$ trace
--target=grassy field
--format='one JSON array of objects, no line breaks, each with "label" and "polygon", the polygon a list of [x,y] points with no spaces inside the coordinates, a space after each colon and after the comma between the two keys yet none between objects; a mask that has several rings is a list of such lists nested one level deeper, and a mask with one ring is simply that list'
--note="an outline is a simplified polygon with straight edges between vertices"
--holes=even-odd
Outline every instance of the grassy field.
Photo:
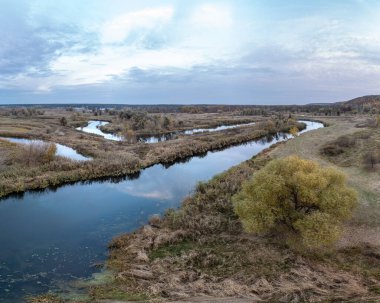
[{"label": "grassy field", "polygon": [[[325,119],[330,125],[328,128],[321,129],[317,131],[310,132],[306,135],[295,139],[280,148],[276,149],[272,152],[272,157],[283,157],[293,154],[297,154],[304,158],[314,160],[325,166],[333,166],[346,174],[349,184],[355,188],[359,195],[359,206],[356,211],[354,216],[347,226],[345,235],[341,241],[342,245],[349,245],[356,242],[380,245],[380,170],[378,165],[373,169],[368,167],[365,162],[365,155],[371,150],[375,150],[380,151],[380,128],[363,128],[357,126],[366,121],[367,118],[357,118]],[[323,153],[323,148],[327,145],[332,144],[336,146],[336,141],[339,141],[342,137],[350,139],[353,143],[348,144],[349,146],[343,148],[343,152],[335,156],[328,156]]]},{"label": "grassy field", "polygon": [[[88,283],[88,303],[106,299],[123,301],[160,301],[193,302],[226,302],[226,298],[243,298],[241,302],[378,302],[380,298],[380,271],[379,170],[377,166],[370,169],[363,159],[369,147],[378,150],[379,129],[362,127],[367,117],[338,117],[322,119],[329,127],[309,132],[285,143],[279,143],[251,159],[236,166],[206,182],[198,185],[193,195],[186,199],[179,210],[169,210],[164,218],[153,217],[149,224],[133,233],[116,237],[110,245],[110,254],[106,267],[114,273],[114,277],[106,283]],[[271,234],[262,236],[246,234],[233,210],[231,198],[240,188],[241,184],[271,160],[294,154],[316,161],[325,166],[334,166],[346,174],[350,185],[357,189],[359,196],[359,206],[350,220],[345,223],[343,236],[335,246],[327,250],[309,251],[295,251],[289,248],[281,235]],[[344,142],[342,151],[333,155],[324,153],[326,146],[339,146]],[[55,297],[40,297],[30,302],[60,302]],[[348,137],[356,143],[346,144],[342,137]]]},{"label": "grassy field", "polygon": [[[90,301],[102,298],[132,300],[176,300],[185,302],[189,297],[191,302],[200,302],[206,298],[215,297],[209,302],[223,302],[228,297],[241,297],[254,302],[378,302],[380,295],[380,244],[378,240],[378,226],[376,212],[379,207],[378,172],[369,170],[359,161],[343,166],[321,153],[322,147],[344,135],[354,135],[363,129],[356,128],[359,118],[325,119],[330,126],[324,129],[312,131],[284,144],[279,144],[265,151],[256,157],[233,168],[205,183],[199,184],[193,196],[186,199],[180,209],[169,211],[164,219],[152,218],[150,224],[133,233],[117,237],[110,245],[110,256],[106,266],[116,273],[112,282],[89,288]],[[322,164],[336,166],[348,175],[350,184],[359,191],[360,205],[351,221],[346,223],[344,236],[336,246],[327,251],[295,252],[288,248],[280,235],[255,236],[244,233],[238,219],[232,209],[231,196],[239,190],[241,183],[274,158],[290,155],[297,154],[305,158],[316,160]],[[358,143],[359,153],[365,147]]]}]

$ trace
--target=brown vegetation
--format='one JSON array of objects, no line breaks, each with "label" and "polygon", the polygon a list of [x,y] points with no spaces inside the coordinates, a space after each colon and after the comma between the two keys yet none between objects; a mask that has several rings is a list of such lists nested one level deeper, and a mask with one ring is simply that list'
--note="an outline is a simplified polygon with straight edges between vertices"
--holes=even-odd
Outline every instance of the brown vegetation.
[{"label": "brown vegetation", "polygon": [[[328,120],[331,127],[301,136],[284,144],[280,144],[214,178],[206,183],[200,183],[192,196],[186,199],[179,210],[169,210],[163,219],[155,217],[150,220],[150,224],[131,234],[122,235],[114,239],[110,246],[110,257],[106,265],[116,273],[114,281],[102,285],[90,286],[90,295],[93,300],[101,299],[126,300],[171,300],[196,296],[233,297],[246,297],[252,302],[376,302],[380,296],[380,247],[361,241],[347,241],[327,251],[316,253],[300,253],[289,249],[281,236],[257,236],[245,234],[239,219],[234,212],[231,197],[239,191],[243,182],[263,167],[275,156],[282,156],[296,153],[309,157],[314,157],[321,161],[319,150],[326,141],[332,142],[343,136],[349,136],[358,131],[353,126],[357,121],[349,118],[338,121]],[[354,145],[345,139],[338,139],[338,145],[345,150],[342,154],[350,157],[351,165],[363,164],[361,155],[355,157],[355,149],[362,146],[366,133],[357,135]],[[359,190],[360,208],[350,224],[356,224],[364,205],[368,202],[363,194],[360,180],[349,175],[350,179]],[[367,142],[376,147],[377,134]],[[195,142],[199,142],[208,136],[195,136]],[[149,151],[142,148],[139,153],[146,155]],[[242,135],[244,132],[234,130],[232,133]],[[337,163],[345,162],[343,156]],[[372,209],[368,207],[365,218]]]},{"label": "brown vegetation", "polygon": [[[7,159],[1,161],[2,169],[0,173],[0,196],[32,189],[45,188],[49,186],[56,186],[70,182],[107,177],[117,177],[138,172],[142,169],[158,163],[169,163],[209,151],[252,140],[280,131],[286,131],[295,125],[302,128],[303,124],[297,124],[292,120],[273,120],[277,123],[268,121],[249,126],[212,133],[204,133],[188,136],[178,136],[177,140],[172,140],[155,144],[136,143],[132,140],[120,142],[110,141],[96,135],[88,134],[75,130],[78,124],[82,123],[95,118],[87,113],[83,113],[72,110],[45,110],[43,115],[30,116],[26,117],[9,115],[0,116],[0,136],[26,138],[58,143],[72,147],[81,154],[91,157],[91,161],[78,162],[58,157],[41,159],[37,161],[33,160],[38,155],[32,156],[35,148],[28,149],[29,155],[18,145],[11,145],[0,141],[0,149],[2,157]],[[211,115],[201,115],[191,117],[192,123],[197,120],[208,121],[208,125],[218,123],[227,116]],[[62,117],[66,117],[67,125],[61,125]],[[236,121],[236,116],[230,115],[230,121]],[[102,118],[110,117],[103,114]],[[21,158],[23,161],[14,161]],[[26,163],[24,159],[30,159]]]},{"label": "brown vegetation", "polygon": [[[236,116],[227,116],[211,114],[201,114],[196,115],[182,114],[149,114],[145,112],[135,112],[130,110],[120,111],[113,111],[111,110],[107,112],[109,114],[107,121],[112,122],[101,127],[103,132],[123,135],[128,131],[132,131],[134,135],[152,135],[165,134],[178,131],[182,131],[195,128],[210,128],[222,125],[239,124],[252,122],[252,119],[246,118],[240,118]],[[104,114],[101,118],[104,119]]]},{"label": "brown vegetation", "polygon": [[332,162],[342,166],[360,166],[375,170],[380,162],[380,129],[373,128],[369,130],[364,130],[348,135],[341,136],[334,140],[326,143],[321,149],[322,155],[326,156]]},{"label": "brown vegetation", "polygon": [[259,234],[271,232],[281,234],[294,249],[316,249],[333,244],[340,236],[342,226],[341,221],[350,217],[357,202],[356,192],[346,186],[345,176],[340,172],[332,168],[323,168],[315,162],[302,159],[296,156],[290,156],[285,158],[273,160],[262,169],[254,175],[252,179],[244,182],[241,191],[233,197],[235,210],[242,222],[244,229],[248,232]]},{"label": "brown vegetation", "polygon": [[249,297],[252,302],[290,302],[294,301],[313,302],[331,302],[349,300],[357,302],[367,302],[378,297],[380,278],[378,269],[380,265],[380,251],[373,247],[346,248],[318,254],[299,254],[287,248],[281,237],[273,236],[260,237],[246,235],[233,209],[231,198],[241,187],[242,182],[267,163],[270,159],[267,150],[255,158],[239,165],[205,183],[199,183],[194,195],[186,199],[180,209],[168,211],[165,217],[160,221],[155,218],[153,224],[146,226],[132,234],[128,234],[117,237],[110,245],[110,256],[107,266],[115,271],[115,283],[97,286],[90,291],[94,299],[103,289],[112,299],[112,293],[139,293],[152,298],[179,299],[194,296],[236,297],[241,296]]},{"label": "brown vegetation", "polygon": [[9,159],[12,164],[23,164],[29,167],[32,166],[42,165],[49,162],[54,161],[57,148],[55,144],[51,143],[51,144],[35,141],[30,144],[18,146],[16,150]]},{"label": "brown vegetation", "polygon": [[[115,271],[115,280],[112,284],[94,286],[90,292],[95,299],[100,292],[105,297],[112,299],[114,294],[139,294],[145,298],[170,300],[196,296],[233,297],[246,297],[252,302],[376,302],[380,295],[380,248],[360,241],[338,246],[326,251],[317,253],[300,253],[289,249],[281,235],[254,236],[245,234],[238,218],[234,212],[231,197],[240,190],[242,183],[256,171],[265,166],[274,154],[292,152],[295,144],[297,153],[303,153],[304,149],[299,147],[299,143],[306,142],[306,148],[314,148],[317,144],[322,145],[324,136],[317,131],[271,148],[254,158],[235,167],[205,183],[200,183],[193,195],[185,200],[179,210],[169,210],[163,219],[153,218],[150,223],[134,233],[120,236],[114,239],[110,246],[110,257],[106,265]],[[318,147],[315,151],[307,150],[309,156],[318,154]],[[321,133],[331,133],[328,128]],[[343,130],[348,130],[347,126],[343,123]]]}]

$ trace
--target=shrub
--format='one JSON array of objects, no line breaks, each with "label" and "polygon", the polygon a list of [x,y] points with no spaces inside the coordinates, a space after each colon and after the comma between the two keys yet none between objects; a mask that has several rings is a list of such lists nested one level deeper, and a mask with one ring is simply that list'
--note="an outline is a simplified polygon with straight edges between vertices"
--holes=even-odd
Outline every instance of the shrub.
[{"label": "shrub", "polygon": [[356,139],[351,137],[346,136],[342,136],[337,139],[336,140],[325,145],[321,148],[321,152],[323,155],[330,156],[336,156],[342,154],[347,150],[355,146],[356,144]]},{"label": "shrub", "polygon": [[52,162],[50,161],[54,160],[57,150],[57,146],[55,144],[51,143],[52,144],[49,144],[45,147],[46,149],[44,153],[44,162]]},{"label": "shrub", "polygon": [[12,162],[18,163],[20,164],[24,164],[28,166],[37,165],[50,162],[55,159],[55,156],[57,149],[56,145],[52,143],[51,144],[37,141],[26,144],[20,144],[20,148],[17,151],[13,156]]},{"label": "shrub", "polygon": [[66,126],[68,122],[66,117],[61,117],[59,120],[61,125],[64,126]]},{"label": "shrub", "polygon": [[356,192],[345,185],[345,175],[331,168],[322,168],[315,162],[302,159],[296,156],[291,156],[286,158],[272,161],[261,170],[250,180],[244,183],[240,192],[233,197],[234,208],[242,223],[245,231],[255,233],[263,233],[272,231],[283,232],[290,244],[299,245],[303,247],[310,248],[325,246],[333,243],[339,237],[342,221],[350,216],[357,202]]},{"label": "shrub", "polygon": [[294,126],[290,128],[289,132],[292,136],[297,137],[299,133],[299,129],[295,126]]},{"label": "shrub", "polygon": [[321,148],[321,153],[324,155],[332,157],[335,156],[339,155],[344,153],[344,149],[339,146],[338,146],[335,144],[331,143],[326,145]]},{"label": "shrub", "polygon": [[123,135],[125,139],[128,143],[135,143],[137,142],[137,138],[135,132],[131,129],[130,129],[127,127],[126,127],[123,133]]}]

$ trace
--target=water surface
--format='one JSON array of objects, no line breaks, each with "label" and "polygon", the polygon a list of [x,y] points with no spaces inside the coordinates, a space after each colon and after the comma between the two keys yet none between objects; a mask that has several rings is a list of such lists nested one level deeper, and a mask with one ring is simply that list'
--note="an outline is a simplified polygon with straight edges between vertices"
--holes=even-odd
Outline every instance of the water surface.
[{"label": "water surface", "polygon": [[[0,302],[19,302],[24,295],[44,292],[50,289],[58,288],[61,282],[89,276],[98,270],[90,265],[106,259],[107,245],[114,235],[132,231],[146,223],[149,217],[154,214],[161,214],[170,207],[178,207],[185,196],[191,194],[197,182],[208,180],[215,175],[251,157],[273,144],[288,138],[284,133],[277,136],[264,138],[249,143],[227,148],[221,151],[209,152],[202,157],[194,157],[183,163],[177,163],[166,168],[159,164],[144,170],[139,174],[123,179],[111,179],[101,182],[84,182],[40,192],[28,192],[18,197],[10,197],[0,201]],[[309,130],[322,127],[321,123],[306,122]]]},{"label": "water surface", "polygon": [[[183,134],[186,135],[190,135],[198,133],[207,132],[213,132],[240,127],[243,126],[247,126],[255,124],[254,122],[250,123],[229,125],[222,125],[217,127],[211,128],[201,128],[193,129],[182,131],[172,132],[160,135],[141,135],[137,136],[137,141],[148,143],[156,143],[174,139],[179,135]],[[94,120],[89,121],[87,126],[83,127],[79,127],[76,129],[87,133],[96,134],[101,136],[108,140],[119,141],[123,141],[125,137],[112,134],[105,133],[99,128],[110,123],[106,121]]]},{"label": "water surface", "polygon": [[109,124],[109,122],[105,121],[96,120],[92,120],[90,121],[89,121],[87,126],[81,127],[76,128],[76,129],[87,133],[94,134],[101,136],[108,140],[118,141],[122,141],[124,137],[111,134],[105,133],[99,128],[102,126]]}]

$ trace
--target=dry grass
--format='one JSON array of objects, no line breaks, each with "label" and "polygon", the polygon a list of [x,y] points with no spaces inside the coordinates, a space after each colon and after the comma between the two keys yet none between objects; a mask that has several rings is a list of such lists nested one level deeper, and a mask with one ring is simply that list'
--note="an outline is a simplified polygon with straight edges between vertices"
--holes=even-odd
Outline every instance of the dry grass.
[{"label": "dry grass", "polygon": [[[0,172],[0,197],[15,192],[22,192],[29,189],[37,189],[55,186],[70,182],[108,177],[118,177],[128,174],[134,174],[145,168],[157,163],[170,163],[212,150],[222,148],[239,143],[246,142],[279,130],[273,127],[274,124],[260,123],[256,125],[232,129],[221,132],[199,134],[190,136],[183,136],[177,139],[155,144],[131,144],[127,142],[120,142],[110,141],[98,136],[77,131],[75,127],[79,124],[84,123],[88,120],[97,118],[88,113],[80,113],[54,109],[56,110],[46,110],[44,115],[29,116],[25,117],[0,116],[0,136],[20,137],[32,139],[36,139],[63,144],[73,148],[82,154],[93,158],[94,160],[80,163],[57,157],[54,161],[42,164],[37,162],[33,165],[27,165],[13,161],[2,160],[0,164],[2,168]],[[208,125],[218,124],[222,121],[234,121],[240,119],[231,115],[200,114],[191,116],[190,124],[202,120],[205,124],[208,117]],[[60,122],[62,116],[68,120],[67,126],[62,126]],[[293,122],[289,124],[278,125],[284,130],[288,129]],[[19,133],[16,128],[30,129],[24,133]],[[179,114],[181,118],[191,115],[185,114]],[[113,118],[110,116],[101,116],[102,119]],[[11,124],[15,126],[15,131],[10,129]],[[5,152],[1,158],[9,157]],[[6,125],[7,129],[3,130],[2,125]],[[14,145],[13,149],[21,147]]]},{"label": "dry grass", "polygon": [[[359,205],[352,220],[346,229],[348,231],[342,241],[346,245],[362,243],[380,243],[380,236],[375,237],[377,228],[380,224],[380,172],[375,170],[369,169],[364,165],[363,158],[364,154],[370,149],[375,149],[379,147],[380,137],[380,130],[371,128],[357,127],[359,125],[366,125],[367,117],[342,118],[338,119],[326,119],[331,125],[330,127],[309,133],[289,142],[281,148],[275,149],[272,154],[273,157],[284,157],[293,154],[297,154],[305,158],[314,160],[325,166],[333,166],[342,171],[347,175],[349,184],[357,190],[359,195]],[[327,156],[323,153],[323,149],[330,144],[334,145],[341,140],[342,136],[347,138],[355,144],[344,144],[343,152],[333,156]]]},{"label": "dry grass", "polygon": [[[326,165],[327,161],[319,152],[318,147],[322,146],[326,140],[336,138],[343,134],[355,133],[355,127],[351,127],[352,121],[341,121],[337,122],[329,121],[331,128],[315,131],[284,144],[280,144],[214,178],[206,183],[199,184],[194,195],[185,200],[179,211],[169,211],[163,220],[153,219],[150,226],[146,226],[132,234],[123,235],[114,239],[110,246],[110,257],[107,265],[115,271],[115,286],[127,293],[147,293],[150,297],[174,300],[185,300],[194,296],[233,297],[247,297],[252,302],[375,302],[380,298],[380,248],[361,241],[342,244],[347,238],[343,239],[338,246],[330,251],[311,253],[298,253],[288,249],[280,238],[273,236],[262,237],[246,235],[232,209],[231,196],[239,190],[241,183],[268,162],[271,158],[294,153],[305,155]],[[355,183],[356,177],[350,176],[350,182]],[[198,300],[189,299],[190,303]]]},{"label": "dry grass", "polygon": [[[223,125],[227,125],[247,123],[255,121],[262,118],[260,117],[243,117],[232,114],[198,113],[200,114],[172,113],[165,114],[150,114],[142,115],[145,122],[142,128],[136,129],[133,122],[134,121],[133,117],[129,119],[123,119],[115,115],[102,116],[101,118],[111,122],[111,123],[101,127],[102,130],[107,133],[112,133],[122,135],[126,129],[133,130],[135,135],[144,135],[148,136],[150,135],[165,134],[178,131],[182,131],[197,128],[211,128]],[[171,122],[165,127],[163,122],[166,117]]]},{"label": "dry grass", "polygon": [[49,294],[45,294],[47,295],[35,296],[26,298],[26,302],[31,303],[63,303],[64,301],[57,296],[55,295]]},{"label": "dry grass", "polygon": [[374,302],[379,298],[380,276],[380,252],[379,248],[358,243],[354,246],[336,248],[331,251],[304,255],[289,250],[281,240],[275,237],[261,237],[245,235],[232,209],[230,198],[240,187],[241,182],[266,163],[272,154],[288,147],[286,143],[267,151],[253,159],[235,167],[205,183],[199,185],[194,195],[186,200],[179,211],[170,211],[160,223],[155,217],[153,226],[147,226],[134,233],[121,236],[115,239],[110,247],[111,253],[108,266],[116,271],[116,281],[128,292],[148,292],[151,296],[181,300],[188,297],[199,296],[231,297],[242,296],[249,297],[252,302],[339,302],[343,301],[364,302]]},{"label": "dry grass", "polygon": [[[240,189],[241,183],[266,164],[270,159],[296,153],[306,158],[316,160],[324,165],[331,165],[328,159],[320,154],[319,149],[327,142],[334,140],[343,135],[350,135],[357,131],[354,125],[357,121],[343,118],[339,121],[329,120],[330,127],[308,133],[286,143],[281,143],[263,152],[258,156],[235,167],[205,183],[199,184],[194,194],[186,200],[178,211],[170,210],[163,219],[153,218],[148,225],[133,233],[119,236],[110,244],[110,255],[107,266],[115,272],[114,282],[90,287],[89,292],[94,301],[98,299],[123,300],[178,300],[192,302],[203,302],[207,297],[210,302],[229,302],[226,298],[245,297],[250,302],[378,302],[380,298],[380,247],[369,238],[365,242],[358,238],[354,241],[346,236],[337,246],[330,251],[307,253],[294,252],[287,247],[280,237],[272,235],[259,237],[245,234],[232,208],[231,196]],[[377,200],[376,185],[378,181],[367,171],[354,166],[341,168],[350,174],[350,183],[358,188],[371,194],[360,196],[361,205],[368,205],[367,213],[373,209],[375,201],[367,198],[371,195]],[[364,223],[362,232],[375,231],[369,222]],[[347,227],[356,229],[359,213]],[[210,297],[218,298],[213,301]]]},{"label": "dry grass", "polygon": [[[335,140],[328,142],[323,146],[321,151],[323,155],[327,157],[329,161],[339,166],[365,168],[373,169],[375,172],[377,167],[368,166],[366,162],[366,155],[371,152],[375,154],[380,152],[380,129],[376,128],[372,129],[366,129],[358,131],[349,135],[341,136]],[[380,158],[380,154],[376,156]]]}]

